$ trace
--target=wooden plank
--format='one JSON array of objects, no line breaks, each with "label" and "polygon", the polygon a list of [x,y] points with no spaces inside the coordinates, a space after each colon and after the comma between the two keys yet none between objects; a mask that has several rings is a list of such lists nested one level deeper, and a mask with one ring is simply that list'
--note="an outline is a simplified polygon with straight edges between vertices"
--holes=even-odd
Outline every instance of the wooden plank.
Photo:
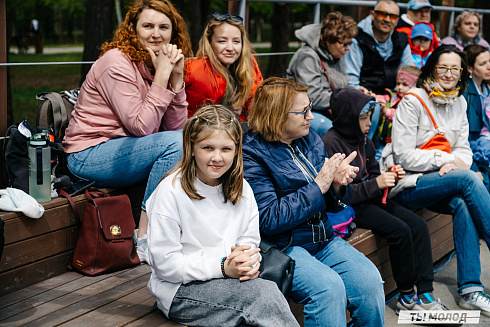
[{"label": "wooden plank", "polygon": [[[10,305],[4,308],[0,309],[0,322],[10,317],[37,307],[50,301],[55,300],[65,295],[75,291],[95,284],[102,280],[125,273],[125,270],[109,274],[94,277],[84,276],[75,272],[70,272],[62,274],[61,276],[68,275],[73,279],[64,283],[58,282],[50,288],[51,283],[42,282],[28,288],[40,290],[35,294],[18,302],[19,296],[16,296],[17,293],[21,293],[21,291],[14,293],[12,297],[15,301],[10,301],[10,295],[3,297],[9,301]],[[64,280],[61,277],[59,279]]]},{"label": "wooden plank", "polygon": [[368,255],[367,257],[378,267],[387,262],[389,262],[390,259],[389,254],[389,249],[388,245],[385,244],[384,246],[379,248],[374,252]]},{"label": "wooden plank", "polygon": [[166,327],[180,327],[184,326],[167,319],[164,315],[160,310],[157,310],[152,312],[152,313],[126,325],[126,327],[157,327],[161,326]]},{"label": "wooden plank", "polygon": [[[63,301],[63,306],[56,304],[47,306],[41,310],[36,311],[36,314],[41,311],[40,315],[34,319],[28,318],[29,327],[40,326],[53,326],[62,324],[70,321],[76,318],[98,309],[111,302],[128,294],[146,286],[149,278],[149,273],[140,276],[131,278],[123,283],[107,284],[108,279],[98,283],[96,292],[90,289],[83,293],[77,292],[66,295],[70,300],[68,305]],[[98,288],[100,283],[101,288]],[[75,293],[78,293],[75,298]],[[57,309],[53,310],[56,306]]]},{"label": "wooden plank", "polygon": [[438,246],[434,248],[433,246],[432,251],[433,262],[437,262],[438,261],[447,254],[454,250],[454,241],[452,237],[451,238],[442,243]]},{"label": "wooden plank", "polygon": [[104,327],[123,326],[147,315],[158,309],[155,306],[156,299],[149,292],[145,285],[143,287],[133,292],[84,315],[70,321],[65,324],[57,325],[60,326],[66,325],[71,327],[76,326],[80,326],[87,327],[91,326],[98,327]]},{"label": "wooden plank", "polygon": [[78,233],[78,226],[56,231],[23,241],[5,246],[3,255],[3,259],[0,266],[0,272],[6,271],[34,262],[41,260],[48,257],[74,249]]},{"label": "wooden plank", "polygon": [[[67,272],[62,274],[48,279],[34,285],[30,287],[24,288],[11,294],[0,297],[0,310],[5,307],[10,306],[19,302],[26,302],[30,300],[37,295],[42,294],[60,286],[78,279],[83,276],[75,272]],[[1,318],[1,312],[0,314],[0,320]]]},{"label": "wooden plank", "polygon": [[126,270],[122,273],[116,276],[112,275],[108,278],[104,278],[96,282],[81,288],[77,288],[73,290],[64,292],[59,292],[59,296],[48,302],[43,303],[33,308],[26,310],[21,313],[6,319],[1,322],[10,326],[19,326],[27,324],[30,326],[53,326],[56,324],[65,322],[97,308],[115,299],[123,296],[137,288],[141,287],[147,283],[149,278],[150,270],[149,266],[145,265],[141,265],[133,269]]},{"label": "wooden plank", "polygon": [[440,229],[448,225],[452,224],[452,216],[448,215],[443,215],[441,214],[427,221],[427,224],[431,235]]},{"label": "wooden plank", "polygon": [[395,282],[393,278],[393,276],[389,276],[384,282],[386,282],[383,284],[384,290],[385,295],[389,294],[397,289],[396,283]]},{"label": "wooden plank", "polygon": [[66,253],[62,253],[58,255],[38,261],[34,263],[11,270],[0,274],[0,296],[5,295],[24,288],[54,276],[58,275],[67,271],[67,267],[71,260],[72,256],[72,251]]},{"label": "wooden plank", "polygon": [[[9,231],[5,235],[6,245],[21,241],[33,237],[71,226],[77,225],[77,221],[70,206],[66,206],[64,207],[59,207],[46,211],[42,217],[38,219],[34,219],[24,216],[24,215],[7,220],[5,224],[5,231]],[[82,207],[84,203],[80,202],[77,206]]]}]

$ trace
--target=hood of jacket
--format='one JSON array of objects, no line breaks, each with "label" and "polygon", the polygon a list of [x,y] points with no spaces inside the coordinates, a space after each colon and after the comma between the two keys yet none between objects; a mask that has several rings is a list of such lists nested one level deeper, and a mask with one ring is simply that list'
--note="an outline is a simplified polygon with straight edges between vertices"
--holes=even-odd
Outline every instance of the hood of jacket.
[{"label": "hood of jacket", "polygon": [[428,49],[422,51],[419,46],[413,46],[412,42],[412,38],[409,36],[408,40],[410,45],[411,50],[413,54],[418,55],[424,58],[431,54],[434,50],[436,48],[439,46],[438,36],[436,34],[434,30],[434,26],[432,24],[423,22],[419,22],[414,25],[414,26],[420,24],[425,24],[429,26],[431,28],[433,37],[430,45]]},{"label": "hood of jacket", "polygon": [[341,89],[335,89],[332,94],[330,102],[333,119],[333,129],[346,140],[345,141],[353,145],[365,141],[366,136],[361,129],[359,122],[359,116],[361,111],[365,104],[371,100],[375,100],[375,98],[367,95],[357,89],[349,88],[345,88]]},{"label": "hood of jacket", "polygon": [[303,42],[317,53],[322,60],[327,61],[333,61],[334,59],[332,55],[325,49],[321,48],[319,45],[322,24],[310,24],[305,26],[295,31],[295,35],[297,39]]}]

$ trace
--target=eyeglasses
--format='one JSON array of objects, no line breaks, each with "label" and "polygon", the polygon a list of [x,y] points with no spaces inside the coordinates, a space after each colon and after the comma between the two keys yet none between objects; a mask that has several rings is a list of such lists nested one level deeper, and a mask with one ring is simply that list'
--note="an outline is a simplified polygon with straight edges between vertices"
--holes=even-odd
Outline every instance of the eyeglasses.
[{"label": "eyeglasses", "polygon": [[443,75],[446,74],[450,69],[451,74],[455,76],[460,76],[462,71],[463,71],[463,68],[455,67],[449,68],[451,67],[436,65],[435,68],[437,74]]},{"label": "eyeglasses", "polygon": [[229,18],[231,20],[238,23],[242,23],[243,22],[243,18],[241,16],[228,14],[214,13],[216,14],[212,14],[212,18],[217,21],[225,21]]},{"label": "eyeglasses", "polygon": [[380,11],[376,10],[374,11],[377,16],[382,19],[387,19],[385,18],[389,17],[390,21],[397,21],[399,19],[399,15],[393,14],[388,13],[384,11]]},{"label": "eyeglasses", "polygon": [[308,112],[311,111],[312,107],[312,104],[311,99],[309,103],[309,104],[304,111],[300,112],[289,112],[289,114],[302,114],[304,117],[304,119],[307,119]]},{"label": "eyeglasses", "polygon": [[351,46],[352,42],[343,42],[339,40],[336,41],[343,46],[345,48],[347,48]]}]

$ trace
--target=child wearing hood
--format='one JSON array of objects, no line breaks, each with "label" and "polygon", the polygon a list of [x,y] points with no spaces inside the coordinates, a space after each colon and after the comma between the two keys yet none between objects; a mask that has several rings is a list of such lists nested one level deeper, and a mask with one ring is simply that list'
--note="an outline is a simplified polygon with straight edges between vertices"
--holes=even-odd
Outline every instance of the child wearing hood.
[{"label": "child wearing hood", "polygon": [[433,29],[433,25],[428,23],[420,22],[415,24],[412,30],[409,42],[415,67],[421,69],[425,64],[428,58],[435,48],[439,46],[439,41]]},{"label": "child wearing hood", "polygon": [[447,310],[446,306],[433,296],[433,265],[429,231],[427,225],[423,219],[409,210],[390,199],[386,199],[386,204],[382,203],[384,189],[395,186],[396,181],[404,177],[405,172],[401,166],[397,165],[385,173],[381,173],[379,164],[375,157],[376,150],[372,141],[366,134],[371,124],[371,117],[375,107],[380,105],[374,98],[354,89],[345,88],[334,90],[330,103],[332,110],[333,126],[322,138],[329,156],[339,152],[348,154],[356,150],[358,154],[351,164],[359,167],[359,172],[351,184],[353,192],[351,202],[356,214],[355,223],[360,227],[370,229],[375,233],[386,239],[389,246],[390,260],[394,278],[400,293],[397,303],[397,313],[401,310]]}]

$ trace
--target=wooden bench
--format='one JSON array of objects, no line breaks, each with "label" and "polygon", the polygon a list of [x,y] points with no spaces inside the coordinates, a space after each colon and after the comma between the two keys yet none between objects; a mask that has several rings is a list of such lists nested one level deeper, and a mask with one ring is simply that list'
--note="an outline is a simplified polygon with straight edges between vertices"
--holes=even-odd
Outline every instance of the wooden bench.
[{"label": "wooden bench", "polygon": [[[149,265],[142,265],[131,269],[96,277],[87,277],[67,270],[78,233],[78,225],[70,207],[65,199],[57,198],[45,204],[46,212],[39,220],[30,219],[19,213],[0,213],[0,217],[5,221],[6,244],[0,264],[0,326],[32,325],[47,326],[69,324],[73,326],[158,326],[182,326],[166,319],[156,307],[155,300],[145,287],[151,273]],[[396,288],[392,275],[386,241],[368,230],[358,228],[348,241],[357,249],[365,254],[378,268],[384,281],[385,295],[393,292]],[[425,209],[415,211],[424,218],[428,224],[431,236],[433,258],[435,262],[454,249],[452,222],[451,216],[437,214]],[[133,213],[138,217],[145,185],[141,184],[127,189],[108,190],[110,194],[128,194],[133,205]],[[302,326],[303,320],[303,306],[290,302],[291,309]],[[82,194],[74,198],[80,213],[86,200]]]}]

